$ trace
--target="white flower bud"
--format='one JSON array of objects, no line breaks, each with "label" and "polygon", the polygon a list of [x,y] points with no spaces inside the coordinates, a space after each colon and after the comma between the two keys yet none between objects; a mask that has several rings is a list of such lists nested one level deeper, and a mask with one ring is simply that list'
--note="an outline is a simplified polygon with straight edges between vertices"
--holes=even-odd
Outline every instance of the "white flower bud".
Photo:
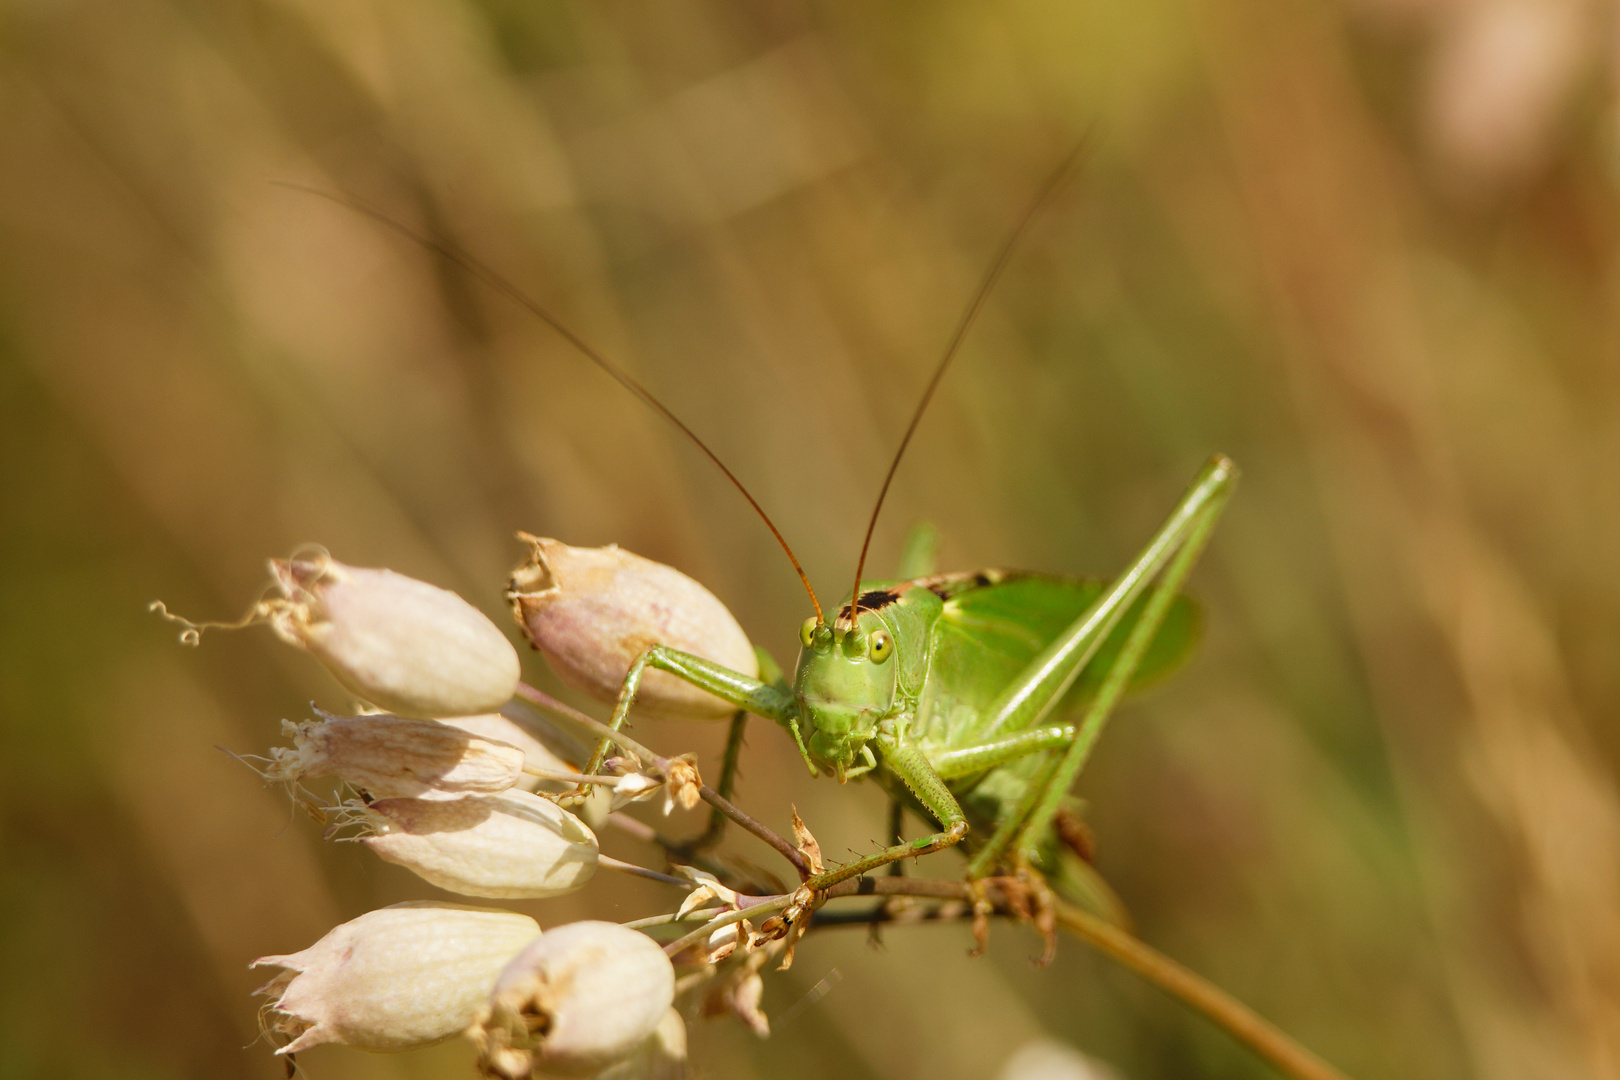
[{"label": "white flower bud", "polygon": [[[699,656],[755,678],[759,662],[747,638],[726,607],[704,587],[678,571],[615,547],[577,549],[554,540],[519,534],[532,546],[529,560],[514,572],[508,591],[518,623],[565,683],[603,702],[615,702],[632,661],[653,644],[661,644]],[[731,706],[668,673],[648,670],[642,677],[636,707],[650,715],[677,718],[722,718],[734,712]]]},{"label": "white flower bud", "polygon": [[585,885],[597,867],[598,839],[577,817],[540,796],[514,789],[494,794],[472,794],[453,799],[387,799],[346,809],[371,832],[359,840],[386,861],[406,867],[434,885],[462,895],[493,898],[540,898],[564,894]]},{"label": "white flower bud", "polygon": [[328,558],[271,560],[271,568],[284,598],[264,601],[262,610],[278,636],[313,653],[344,686],[371,704],[400,715],[427,718],[495,712],[511,698],[521,673],[516,651],[494,623],[453,592],[386,570],[349,567]]},{"label": "white flower bud", "polygon": [[590,921],[562,925],[529,945],[501,972],[488,1004],[479,1012],[468,1031],[478,1047],[480,1068],[489,1076],[515,1080],[536,1076],[590,1076],[619,1064],[636,1053],[665,1021],[674,996],[674,969],[660,946],[647,936],[613,923]]},{"label": "white flower bud", "polygon": [[511,788],[523,777],[524,751],[515,746],[475,736],[462,729],[438,721],[407,719],[381,713],[344,717],[323,714],[321,720],[296,723],[283,721],[282,732],[293,740],[294,748],[272,748],[270,766],[263,771],[267,780],[293,782],[305,777],[338,777],[375,798],[452,796],[468,792],[497,792]]},{"label": "white flower bud", "polygon": [[311,947],[291,955],[262,957],[250,965],[286,968],[257,992],[271,999],[266,1016],[267,1028],[295,1038],[276,1052],[283,1055],[325,1043],[339,1043],[374,1051],[398,1051],[429,1045],[462,1031],[487,999],[501,969],[541,932],[533,919],[516,913],[451,904],[412,902],[372,911],[333,929]]},{"label": "white flower bud", "polygon": [[[518,748],[522,753],[524,767],[559,773],[577,772],[578,768],[562,754],[561,743],[556,746],[550,745],[527,728],[498,712],[474,716],[449,718],[440,721],[484,739],[505,743]],[[521,776],[514,785],[524,790],[560,792],[571,787],[567,782],[542,780],[533,776]],[[580,761],[586,756],[581,752]]]},{"label": "white flower bud", "polygon": [[685,1024],[679,1012],[672,1008],[667,1011],[652,1035],[629,1057],[596,1075],[595,1080],[681,1080],[686,1075],[687,1043]]},{"label": "white flower bud", "polygon": [[1119,1074],[1104,1063],[1053,1039],[1042,1037],[1025,1042],[1004,1064],[997,1076],[998,1080],[1119,1080]]}]

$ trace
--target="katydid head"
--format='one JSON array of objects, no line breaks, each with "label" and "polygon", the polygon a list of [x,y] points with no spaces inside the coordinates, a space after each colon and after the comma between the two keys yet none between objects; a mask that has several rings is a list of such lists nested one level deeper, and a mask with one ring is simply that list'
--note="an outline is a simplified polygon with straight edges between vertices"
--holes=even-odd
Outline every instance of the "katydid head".
[{"label": "katydid head", "polygon": [[869,744],[880,721],[894,709],[899,665],[891,661],[896,646],[893,631],[880,614],[861,610],[853,621],[843,617],[830,626],[818,619],[808,619],[801,630],[801,649],[794,686],[812,762],[842,782],[870,770],[877,762]]}]

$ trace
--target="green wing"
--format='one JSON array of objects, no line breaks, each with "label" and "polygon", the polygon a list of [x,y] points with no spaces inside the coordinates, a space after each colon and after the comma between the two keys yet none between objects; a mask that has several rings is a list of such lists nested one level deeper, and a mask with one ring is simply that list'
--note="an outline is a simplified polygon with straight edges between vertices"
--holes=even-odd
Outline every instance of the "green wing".
[{"label": "green wing", "polygon": [[[929,742],[960,745],[971,740],[984,718],[983,709],[1108,587],[1102,579],[1059,577],[1020,572],[989,571],[927,579],[928,586],[945,599],[944,610],[935,628],[932,659],[920,717]],[[1133,690],[1167,674],[1189,654],[1199,634],[1200,618],[1196,604],[1178,596],[1131,682]],[[1052,715],[1060,717],[1094,694],[1147,601],[1145,595],[1126,613]]]}]

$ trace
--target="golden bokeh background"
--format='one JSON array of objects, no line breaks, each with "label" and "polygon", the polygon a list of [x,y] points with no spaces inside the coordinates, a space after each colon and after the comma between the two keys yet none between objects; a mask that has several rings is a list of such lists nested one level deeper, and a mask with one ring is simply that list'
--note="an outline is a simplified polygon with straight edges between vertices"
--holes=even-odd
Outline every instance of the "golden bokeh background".
[{"label": "golden bokeh background", "polygon": [[[1620,289],[1615,12],[1593,0],[1156,0],[1062,3],[631,0],[14,0],[0,6],[0,723],[0,1077],[281,1077],[255,1028],[253,956],[301,949],[342,919],[402,899],[444,895],[353,846],[333,844],[215,746],[250,753],[276,741],[278,720],[345,700],[323,671],[261,630],[211,636],[194,652],[144,609],[154,596],[195,617],[230,617],[259,593],[265,557],[310,541],[456,589],[510,628],[500,595],[521,528],[585,545],[615,542],[693,573],[726,601],[755,640],[789,663],[806,602],[767,533],[701,456],[541,324],[420,247],[285,182],[350,193],[493,264],[640,376],[728,460],[784,528],[823,594],[844,590],[867,507],[922,383],[1005,230],[1054,163],[1092,130],[1089,164],[1038,220],[925,421],[876,534],[880,569],[913,519],[939,523],[946,564],[1110,573],[1133,555],[1209,452],[1232,454],[1247,474],[1196,579],[1209,633],[1185,672],[1122,711],[1080,784],[1110,877],[1151,943],[1212,978],[1357,1078],[1620,1078]],[[977,961],[960,926],[812,937],[765,994],[778,1030],[763,1042],[729,1019],[692,1025],[697,1076],[991,1078],[1015,1049],[1044,1034],[1079,1047],[1132,1080],[1270,1076],[1223,1035],[1072,940],[1050,970],[1032,969],[1033,935],[1006,927]],[[878,792],[806,777],[783,733],[753,729],[739,801],[780,826],[795,802],[830,853],[865,845],[883,831]],[[457,1043],[402,1057],[324,1048],[301,1058],[313,1080],[469,1077],[470,1052]],[[672,900],[655,886],[615,881],[528,908],[542,921],[646,915]],[[718,750],[719,728],[637,729],[666,749]]]}]

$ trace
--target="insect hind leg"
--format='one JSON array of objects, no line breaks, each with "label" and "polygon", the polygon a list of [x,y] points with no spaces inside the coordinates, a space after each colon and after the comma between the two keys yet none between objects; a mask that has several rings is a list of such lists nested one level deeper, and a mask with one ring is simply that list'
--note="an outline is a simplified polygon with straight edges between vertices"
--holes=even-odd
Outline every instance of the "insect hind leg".
[{"label": "insect hind leg", "polygon": [[[1030,906],[1038,929],[1051,914],[1051,893],[1035,868],[1069,790],[1202,551],[1236,480],[1237,469],[1229,460],[1218,456],[1205,466],[1163,528],[1113,586],[1059,638],[1003,696],[990,730],[1013,728],[1016,734],[950,752],[938,764],[948,776],[960,768],[963,774],[1027,753],[1041,751],[1053,755],[1019,799],[1000,816],[994,833],[969,864],[966,877],[976,896],[975,933],[981,944],[989,910],[983,883],[1010,860],[1014,893],[1019,887],[1030,888]],[[1064,693],[1125,612],[1144,591],[1147,598],[1078,724],[1032,729]],[[1052,938],[1048,937],[1043,961],[1050,959]]]}]

